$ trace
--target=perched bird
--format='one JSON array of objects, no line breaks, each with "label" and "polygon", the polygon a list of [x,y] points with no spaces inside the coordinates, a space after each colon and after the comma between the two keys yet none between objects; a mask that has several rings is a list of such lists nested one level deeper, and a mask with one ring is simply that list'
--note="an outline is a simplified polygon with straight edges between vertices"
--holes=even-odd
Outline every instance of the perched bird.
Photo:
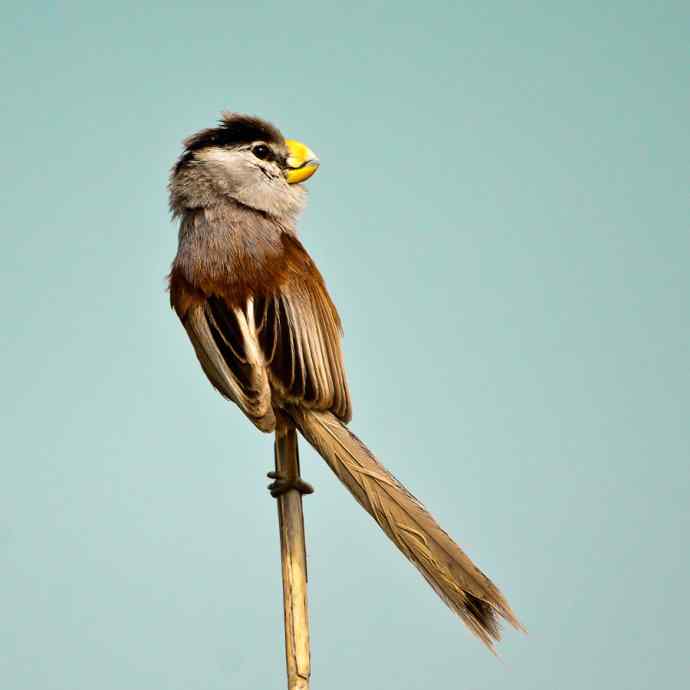
[{"label": "perched bird", "polygon": [[[260,431],[277,433],[276,447],[297,429],[318,452],[352,494],[442,598],[489,648],[499,637],[499,616],[520,629],[520,624],[499,590],[473,563],[410,492],[385,469],[361,441],[345,427],[351,416],[351,405],[341,348],[341,322],[321,275],[297,236],[296,222],[307,197],[300,183],[315,173],[320,163],[309,147],[285,138],[273,125],[256,117],[225,112],[218,126],[198,132],[184,141],[184,152],[172,169],[169,186],[171,212],[180,221],[179,245],[169,278],[171,304],[186,330],[205,375],[221,394],[235,403]],[[294,488],[308,494],[312,489],[304,482],[273,474],[272,495]]]}]

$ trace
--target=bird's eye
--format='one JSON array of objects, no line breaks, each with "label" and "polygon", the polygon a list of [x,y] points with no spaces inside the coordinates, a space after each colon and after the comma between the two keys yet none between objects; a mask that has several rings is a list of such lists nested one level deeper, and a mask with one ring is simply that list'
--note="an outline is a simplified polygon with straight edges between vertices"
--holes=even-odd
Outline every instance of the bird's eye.
[{"label": "bird's eye", "polygon": [[266,160],[272,158],[272,153],[268,146],[263,144],[259,144],[252,149],[253,154],[258,158],[262,160]]}]

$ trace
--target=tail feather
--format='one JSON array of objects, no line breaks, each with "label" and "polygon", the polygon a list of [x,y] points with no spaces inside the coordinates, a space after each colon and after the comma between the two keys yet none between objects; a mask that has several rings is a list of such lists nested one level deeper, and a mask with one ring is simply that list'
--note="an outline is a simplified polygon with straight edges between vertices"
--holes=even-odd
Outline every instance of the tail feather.
[{"label": "tail feather", "polygon": [[289,411],[302,434],[319,453],[364,509],[369,513],[398,548],[417,568],[430,585],[444,601],[493,652],[493,642],[500,638],[499,615],[517,629],[523,629],[499,590],[481,571],[439,525],[418,500],[381,465],[361,441],[353,434],[331,413],[294,408]]}]

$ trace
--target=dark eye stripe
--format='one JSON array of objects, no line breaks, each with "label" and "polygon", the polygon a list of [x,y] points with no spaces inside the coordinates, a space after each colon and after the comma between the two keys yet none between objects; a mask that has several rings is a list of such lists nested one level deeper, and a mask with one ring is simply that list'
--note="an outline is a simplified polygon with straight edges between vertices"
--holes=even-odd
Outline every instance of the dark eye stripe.
[{"label": "dark eye stripe", "polygon": [[273,151],[269,147],[264,144],[258,144],[252,148],[253,154],[258,158],[262,160],[273,161],[275,158]]}]

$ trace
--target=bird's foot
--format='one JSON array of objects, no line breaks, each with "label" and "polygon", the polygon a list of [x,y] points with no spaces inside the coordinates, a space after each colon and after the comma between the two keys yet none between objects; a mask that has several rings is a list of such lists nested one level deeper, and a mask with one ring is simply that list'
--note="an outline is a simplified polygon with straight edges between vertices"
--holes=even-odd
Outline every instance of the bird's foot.
[{"label": "bird's foot", "polygon": [[290,490],[295,489],[302,495],[314,493],[314,489],[311,485],[300,478],[294,479],[289,479],[282,474],[274,471],[267,472],[268,477],[275,480],[267,487],[272,497],[277,498]]}]

